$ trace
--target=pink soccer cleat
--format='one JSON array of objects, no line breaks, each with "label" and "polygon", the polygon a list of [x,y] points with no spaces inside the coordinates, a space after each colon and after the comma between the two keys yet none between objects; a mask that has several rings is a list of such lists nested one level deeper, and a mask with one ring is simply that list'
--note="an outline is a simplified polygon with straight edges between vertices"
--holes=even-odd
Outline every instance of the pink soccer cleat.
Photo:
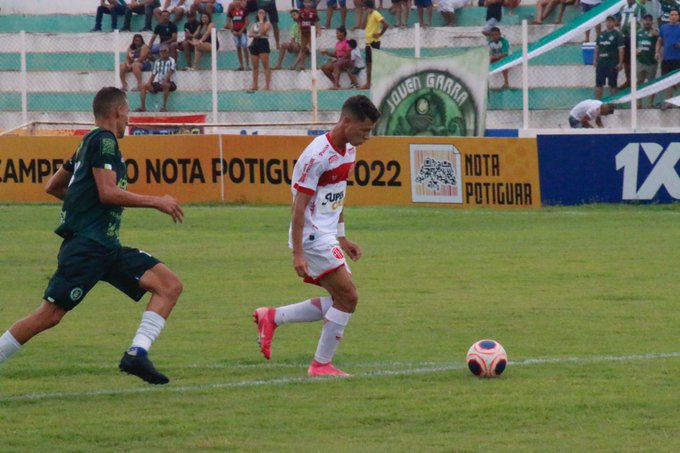
[{"label": "pink soccer cleat", "polygon": [[347,377],[351,375],[339,369],[334,367],[331,362],[327,363],[321,363],[315,360],[311,364],[308,369],[308,375],[312,377],[328,376],[332,376]]},{"label": "pink soccer cleat", "polygon": [[254,323],[257,325],[258,331],[258,343],[260,346],[261,351],[266,359],[269,360],[271,356],[271,344],[275,331],[278,326],[275,322],[275,308],[265,307],[260,307],[253,312]]}]

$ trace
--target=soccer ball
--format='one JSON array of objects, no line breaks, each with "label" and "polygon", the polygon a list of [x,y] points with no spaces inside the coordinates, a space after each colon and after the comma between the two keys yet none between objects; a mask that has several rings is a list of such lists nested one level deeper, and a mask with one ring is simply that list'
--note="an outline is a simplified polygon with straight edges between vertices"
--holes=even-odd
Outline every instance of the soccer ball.
[{"label": "soccer ball", "polygon": [[500,376],[506,368],[507,362],[507,355],[505,350],[501,344],[493,340],[486,339],[478,341],[471,346],[467,353],[466,361],[469,369],[475,376],[488,378]]}]

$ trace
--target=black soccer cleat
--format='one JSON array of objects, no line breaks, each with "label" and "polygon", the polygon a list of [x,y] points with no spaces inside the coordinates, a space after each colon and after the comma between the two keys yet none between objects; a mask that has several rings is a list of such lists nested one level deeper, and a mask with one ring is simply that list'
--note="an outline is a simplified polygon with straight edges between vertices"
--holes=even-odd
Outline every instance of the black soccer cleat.
[{"label": "black soccer cleat", "polygon": [[119,364],[120,371],[136,376],[151,384],[166,384],[169,382],[169,378],[163,374],[157,371],[152,363],[148,358],[146,354],[132,355],[127,352],[125,352]]}]

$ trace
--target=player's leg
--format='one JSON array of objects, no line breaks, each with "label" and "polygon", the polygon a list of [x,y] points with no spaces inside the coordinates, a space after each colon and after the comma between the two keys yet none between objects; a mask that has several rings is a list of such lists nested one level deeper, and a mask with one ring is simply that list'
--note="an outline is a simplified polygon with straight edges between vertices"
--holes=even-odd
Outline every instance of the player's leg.
[{"label": "player's leg", "polygon": [[67,312],[66,310],[53,303],[47,301],[43,301],[39,308],[26,317],[15,322],[0,338],[0,363],[4,362],[13,354],[18,351],[20,347],[36,335],[57,325]]},{"label": "player's leg", "polygon": [[0,338],[0,364],[18,350],[20,346],[27,342],[36,335],[57,325],[66,313],[77,306],[100,279],[105,272],[110,262],[109,250],[91,241],[75,237],[62,242],[58,256],[58,266],[56,271],[49,281],[43,297],[43,303],[36,310],[26,317],[14,323]]},{"label": "player's leg", "polygon": [[164,264],[145,252],[125,247],[120,254],[116,265],[103,279],[122,291],[134,300],[139,301],[147,291],[151,293],[151,298],[147,305],[130,347],[124,354],[119,365],[121,371],[137,376],[146,381],[153,384],[164,384],[170,381],[165,375],[158,372],[148,358],[148,352],[151,346],[159,336],[183,289],[182,283],[175,273]]},{"label": "player's leg", "polygon": [[264,356],[268,361],[271,357],[271,345],[276,328],[287,323],[313,322],[322,320],[325,314],[332,305],[332,298],[323,296],[309,299],[304,301],[274,308],[270,307],[260,307],[253,312],[254,321],[258,328],[258,342]]},{"label": "player's leg", "polygon": [[342,376],[347,376],[348,374],[334,367],[332,361],[340,342],[343,337],[345,328],[349,322],[351,315],[355,310],[358,300],[358,294],[350,273],[346,267],[342,267],[320,278],[320,283],[329,293],[334,303],[327,311],[324,316],[323,326],[313,361],[308,370],[309,376],[323,376],[327,375]]}]

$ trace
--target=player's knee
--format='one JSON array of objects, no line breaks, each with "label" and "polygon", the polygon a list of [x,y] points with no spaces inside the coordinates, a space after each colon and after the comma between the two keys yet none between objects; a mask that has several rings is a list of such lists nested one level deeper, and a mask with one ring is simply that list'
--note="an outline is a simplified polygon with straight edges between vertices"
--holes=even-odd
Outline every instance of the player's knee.
[{"label": "player's knee", "polygon": [[356,309],[358,302],[358,294],[355,288],[350,289],[352,290],[343,291],[340,297],[334,297],[334,305],[337,305],[340,310],[350,313],[353,313]]},{"label": "player's knee", "polygon": [[183,284],[178,277],[173,275],[171,278],[168,278],[163,286],[166,298],[173,301],[173,303],[177,301],[183,291]]}]

